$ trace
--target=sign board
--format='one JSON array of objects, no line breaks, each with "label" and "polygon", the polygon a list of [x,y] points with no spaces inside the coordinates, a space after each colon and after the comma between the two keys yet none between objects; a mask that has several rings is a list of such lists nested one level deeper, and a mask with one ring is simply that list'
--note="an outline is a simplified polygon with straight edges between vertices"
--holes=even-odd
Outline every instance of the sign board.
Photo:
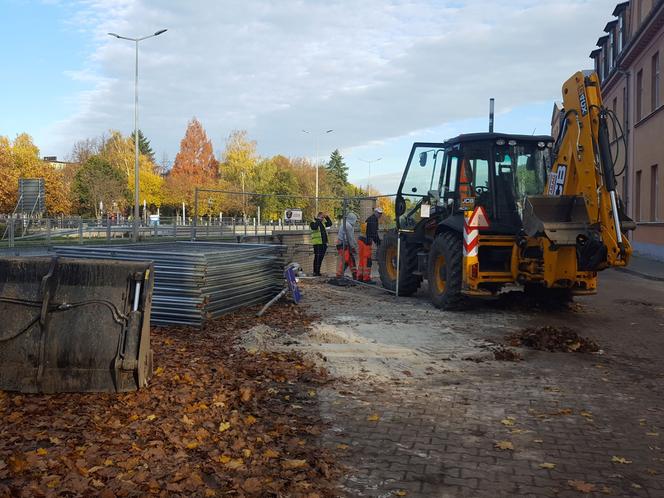
[{"label": "sign board", "polygon": [[29,215],[41,215],[45,210],[45,193],[44,178],[20,178],[18,186],[19,200],[17,208],[18,212]]},{"label": "sign board", "polygon": [[430,216],[431,210],[431,206],[428,204],[422,204],[421,207],[420,212],[420,216],[423,218],[429,218]]},{"label": "sign board", "polygon": [[303,219],[303,213],[301,209],[286,209],[284,215],[284,220],[287,221],[302,221]]},{"label": "sign board", "polygon": [[159,226],[160,224],[160,215],[156,214],[153,214],[149,215],[149,224],[152,226]]},{"label": "sign board", "polygon": [[468,224],[469,228],[481,229],[485,229],[490,227],[489,219],[485,210],[483,206],[477,206],[470,217]]}]

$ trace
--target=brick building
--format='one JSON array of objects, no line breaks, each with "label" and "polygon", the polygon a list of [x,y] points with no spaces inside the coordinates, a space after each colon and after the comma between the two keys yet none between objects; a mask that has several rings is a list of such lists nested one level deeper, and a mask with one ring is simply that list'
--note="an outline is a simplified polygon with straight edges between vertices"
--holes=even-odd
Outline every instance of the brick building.
[{"label": "brick building", "polygon": [[621,169],[626,153],[627,164],[625,173],[619,177],[619,188],[626,205],[628,214],[637,222],[638,228],[633,234],[632,241],[637,252],[664,260],[664,78],[662,74],[664,62],[664,0],[632,0],[617,4],[613,12],[613,19],[607,23],[604,32],[590,56],[601,79],[604,105],[614,111],[626,134],[627,150],[614,144],[614,153],[618,154],[617,169]]}]

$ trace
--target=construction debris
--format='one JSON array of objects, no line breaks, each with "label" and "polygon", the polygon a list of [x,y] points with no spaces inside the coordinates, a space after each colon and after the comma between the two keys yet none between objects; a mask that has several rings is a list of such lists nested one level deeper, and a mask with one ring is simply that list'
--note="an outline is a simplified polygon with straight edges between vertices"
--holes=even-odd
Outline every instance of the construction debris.
[{"label": "construction debris", "polygon": [[579,336],[576,332],[569,328],[563,327],[544,326],[539,328],[528,328],[516,333],[507,336],[506,339],[509,345],[514,347],[523,346],[538,350],[554,352],[570,352],[591,353],[598,352],[600,349],[597,343],[590,339]]},{"label": "construction debris", "polygon": [[152,323],[162,325],[189,325],[201,327],[204,322],[239,308],[267,302],[283,288],[284,247],[279,245],[193,242],[156,243],[127,246],[58,246],[54,248],[58,255],[74,257],[142,261],[154,261],[155,281],[152,314]]}]

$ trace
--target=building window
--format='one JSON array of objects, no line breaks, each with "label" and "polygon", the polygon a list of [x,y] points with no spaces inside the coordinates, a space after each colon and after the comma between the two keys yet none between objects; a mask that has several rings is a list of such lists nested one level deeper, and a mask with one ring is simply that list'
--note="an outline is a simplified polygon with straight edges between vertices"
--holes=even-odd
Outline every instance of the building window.
[{"label": "building window", "polygon": [[603,77],[605,80],[608,75],[609,71],[609,52],[606,44],[605,43],[602,49],[603,53]]},{"label": "building window", "polygon": [[641,170],[636,171],[635,186],[635,213],[634,213],[636,221],[641,221]]},{"label": "building window", "polygon": [[609,72],[613,69],[614,65],[615,57],[614,34],[614,33],[613,29],[609,34],[609,42],[608,46],[609,54]]},{"label": "building window", "polygon": [[651,75],[652,80],[651,83],[651,93],[652,111],[656,110],[660,104],[660,74],[659,51],[652,56],[651,65],[652,70]]},{"label": "building window", "polygon": [[650,221],[658,221],[658,166],[654,164],[651,168],[650,191]]},{"label": "building window", "polygon": [[642,117],[642,107],[643,85],[643,71],[639,70],[637,74],[636,83],[636,122],[640,121]]},{"label": "building window", "polygon": [[619,15],[618,22],[618,39],[617,41],[618,51],[619,55],[623,49],[625,40],[624,19],[624,12]]}]

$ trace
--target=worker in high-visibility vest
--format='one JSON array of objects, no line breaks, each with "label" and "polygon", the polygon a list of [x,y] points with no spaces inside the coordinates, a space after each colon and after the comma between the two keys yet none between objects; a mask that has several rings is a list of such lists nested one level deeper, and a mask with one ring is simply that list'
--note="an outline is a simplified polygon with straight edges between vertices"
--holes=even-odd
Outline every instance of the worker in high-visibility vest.
[{"label": "worker in high-visibility vest", "polygon": [[311,241],[314,251],[313,274],[315,276],[321,276],[320,270],[325,256],[328,244],[328,239],[327,228],[332,227],[332,222],[329,216],[323,212],[319,212],[314,221],[310,223],[311,235]]},{"label": "worker in high-visibility vest", "polygon": [[384,211],[380,207],[376,207],[373,214],[367,218],[366,222],[361,226],[361,234],[358,241],[359,251],[358,279],[363,282],[368,283],[372,283],[371,279],[372,259],[372,244],[380,245],[381,241],[378,235],[379,221]]}]

